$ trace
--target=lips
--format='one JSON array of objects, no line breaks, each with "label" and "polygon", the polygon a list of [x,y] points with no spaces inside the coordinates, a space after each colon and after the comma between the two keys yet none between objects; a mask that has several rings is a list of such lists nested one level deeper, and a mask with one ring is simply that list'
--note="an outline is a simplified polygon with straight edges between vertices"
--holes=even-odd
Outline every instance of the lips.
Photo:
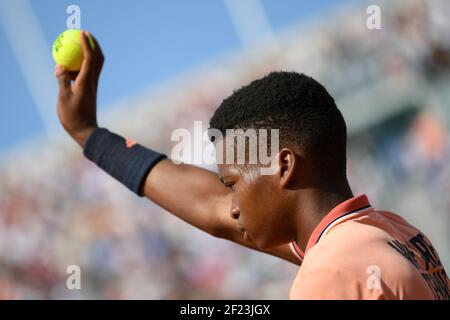
[{"label": "lips", "polygon": [[240,226],[239,225],[239,230],[242,234],[243,233],[244,240],[250,241],[250,238],[248,233],[246,229]]}]

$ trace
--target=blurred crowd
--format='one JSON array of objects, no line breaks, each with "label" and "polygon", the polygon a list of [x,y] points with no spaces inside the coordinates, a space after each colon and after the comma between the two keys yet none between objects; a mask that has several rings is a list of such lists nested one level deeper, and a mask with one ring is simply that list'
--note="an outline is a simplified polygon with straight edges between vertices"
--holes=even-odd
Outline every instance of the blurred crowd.
[{"label": "blurred crowd", "polygon": [[[450,197],[450,97],[447,93],[450,76],[450,39],[447,33],[450,28],[450,7],[448,1],[387,1],[382,3],[382,30],[367,30],[364,6],[352,6],[327,19],[307,25],[294,26],[279,37],[279,42],[270,46],[266,44],[244,53],[224,58],[221,64],[211,65],[164,89],[147,95],[114,111],[106,121],[111,130],[133,137],[145,145],[168,153],[173,145],[169,137],[175,128],[192,129],[194,119],[206,122],[220,102],[236,88],[273,70],[293,70],[311,75],[325,84],[336,98],[345,116],[347,106],[339,103],[361,95],[366,103],[360,110],[361,125],[356,129],[349,119],[349,179],[355,194],[367,193],[374,207],[398,213],[423,230],[436,246],[446,267],[450,269]],[[294,265],[210,236],[184,223],[146,199],[137,197],[86,160],[75,144],[66,137],[45,145],[38,141],[29,148],[5,156],[0,165],[0,299],[172,299],[181,298],[286,299],[297,269]],[[67,290],[67,267],[77,264],[81,269],[81,290]],[[372,89],[384,83],[395,83],[386,94],[394,98],[382,101],[389,108],[379,108],[380,99],[373,99]],[[404,79],[411,80],[417,87],[400,90]],[[405,98],[404,90],[413,92]]]}]

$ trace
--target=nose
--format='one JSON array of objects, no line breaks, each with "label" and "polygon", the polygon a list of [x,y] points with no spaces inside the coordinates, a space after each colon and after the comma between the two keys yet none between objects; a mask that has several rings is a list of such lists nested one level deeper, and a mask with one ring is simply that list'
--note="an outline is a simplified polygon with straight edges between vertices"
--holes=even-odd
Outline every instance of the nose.
[{"label": "nose", "polygon": [[239,218],[240,214],[240,212],[239,207],[235,206],[237,207],[233,207],[230,212],[231,217],[236,220]]}]

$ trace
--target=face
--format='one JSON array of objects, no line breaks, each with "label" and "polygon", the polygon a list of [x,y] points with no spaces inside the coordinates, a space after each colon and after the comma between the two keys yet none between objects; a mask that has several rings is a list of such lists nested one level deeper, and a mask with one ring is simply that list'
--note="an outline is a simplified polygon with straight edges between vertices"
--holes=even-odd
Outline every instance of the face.
[{"label": "face", "polygon": [[293,223],[292,198],[284,185],[279,173],[272,175],[261,175],[257,166],[251,167],[241,166],[243,165],[218,164],[220,178],[224,185],[231,189],[233,196],[232,205],[230,209],[230,214],[233,219],[236,219],[247,240],[251,240],[258,248],[265,249],[286,243],[292,240],[293,228]]}]

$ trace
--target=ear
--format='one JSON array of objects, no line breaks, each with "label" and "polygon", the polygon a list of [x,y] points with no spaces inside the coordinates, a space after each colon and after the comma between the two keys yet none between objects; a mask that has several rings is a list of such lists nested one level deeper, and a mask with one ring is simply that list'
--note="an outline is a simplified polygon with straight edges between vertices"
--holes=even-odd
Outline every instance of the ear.
[{"label": "ear", "polygon": [[299,161],[294,151],[288,148],[283,148],[279,153],[278,162],[279,168],[278,172],[280,180],[281,185],[284,189],[291,183],[295,175],[295,171],[297,170],[297,166],[299,165]]}]

